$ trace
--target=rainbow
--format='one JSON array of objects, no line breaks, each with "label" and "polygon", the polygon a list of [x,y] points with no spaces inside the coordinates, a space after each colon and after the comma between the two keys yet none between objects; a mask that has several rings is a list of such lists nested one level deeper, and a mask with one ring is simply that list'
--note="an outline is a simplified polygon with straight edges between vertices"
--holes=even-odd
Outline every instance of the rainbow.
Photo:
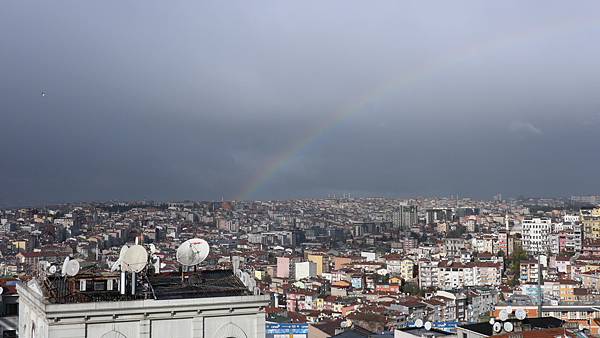
[{"label": "rainbow", "polygon": [[462,48],[425,62],[420,66],[405,74],[402,78],[382,83],[329,115],[316,127],[308,130],[306,134],[266,162],[262,168],[242,189],[233,200],[243,200],[248,198],[261,187],[267,183],[269,179],[305,148],[316,141],[325,133],[356,113],[362,111],[367,104],[383,97],[393,91],[426,79],[437,71],[471,57],[519,42],[526,42],[534,38],[538,38],[571,28],[582,28],[588,23],[594,23],[593,20],[572,19],[561,23],[536,27],[526,32],[516,32]]}]

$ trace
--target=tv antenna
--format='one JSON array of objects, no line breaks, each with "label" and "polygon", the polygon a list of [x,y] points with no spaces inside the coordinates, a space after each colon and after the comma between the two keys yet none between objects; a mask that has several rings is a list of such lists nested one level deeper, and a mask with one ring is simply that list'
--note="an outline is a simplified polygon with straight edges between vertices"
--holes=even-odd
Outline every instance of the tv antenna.
[{"label": "tv antenna", "polygon": [[136,273],[141,272],[146,266],[148,260],[148,256],[146,251],[144,247],[140,245],[134,245],[126,250],[122,257],[121,263],[121,270]]},{"label": "tv antenna", "polygon": [[67,265],[69,262],[71,257],[67,256],[64,261],[62,265],[61,271],[61,275],[64,276],[66,275],[67,269]]},{"label": "tv antenna", "polygon": [[76,260],[69,260],[66,265],[65,270],[66,275],[71,277],[76,276],[80,269],[80,265],[78,261]]},{"label": "tv antenna", "polygon": [[515,313],[516,318],[519,320],[524,320],[527,316],[527,312],[525,310],[521,309],[517,309]]},{"label": "tv antenna", "polygon": [[207,242],[203,239],[193,238],[182,243],[177,250],[176,255],[177,261],[184,266],[194,266],[199,264],[206,259],[209,253],[210,248]]},{"label": "tv antenna", "polygon": [[122,264],[125,254],[129,248],[127,245],[124,245],[120,250],[119,258],[113,263],[111,267],[111,271],[116,271],[117,269],[121,269],[123,272]]},{"label": "tv antenna", "polygon": [[132,273],[131,286],[131,294],[135,296],[136,282],[136,273],[140,272],[146,267],[148,260],[148,254],[145,248],[142,245],[136,244],[131,247],[129,247],[123,255],[121,262],[121,284],[122,282],[121,294],[125,294],[125,289],[126,279],[125,275],[127,271]]}]

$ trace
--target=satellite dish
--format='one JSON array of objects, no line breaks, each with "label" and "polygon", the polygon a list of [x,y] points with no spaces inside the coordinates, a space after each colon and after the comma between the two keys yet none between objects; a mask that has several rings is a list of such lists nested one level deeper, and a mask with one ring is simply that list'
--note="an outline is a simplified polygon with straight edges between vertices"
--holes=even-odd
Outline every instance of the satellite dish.
[{"label": "satellite dish", "polygon": [[122,271],[126,271],[138,273],[144,269],[146,265],[148,260],[148,256],[147,252],[143,246],[139,245],[135,245],[126,250],[123,258],[121,263],[121,267]]},{"label": "satellite dish", "polygon": [[504,309],[500,311],[499,315],[499,319],[502,321],[506,321],[508,318],[508,312]]},{"label": "satellite dish", "polygon": [[80,269],[80,265],[78,261],[76,260],[69,260],[66,266],[65,272],[67,273],[65,274],[71,277],[74,276],[78,273]]},{"label": "satellite dish", "polygon": [[503,324],[504,331],[505,330],[507,332],[512,332],[514,328],[513,324],[511,324],[513,323],[508,321]]},{"label": "satellite dish", "polygon": [[495,320],[493,317],[489,319],[489,323],[490,325],[494,325],[495,321]]},{"label": "satellite dish", "polygon": [[2,289],[4,288],[0,287],[0,295],[2,295],[4,290]]},{"label": "satellite dish", "polygon": [[121,260],[124,258],[125,254],[129,248],[127,245],[123,245],[124,246],[120,249],[120,253],[119,258]]},{"label": "satellite dish", "polygon": [[506,307],[506,311],[509,315],[512,314],[513,311],[512,306],[511,307],[510,305]]},{"label": "satellite dish", "polygon": [[150,253],[153,254],[157,252],[156,246],[155,245],[151,243],[152,244],[149,244]]},{"label": "satellite dish", "polygon": [[503,325],[501,324],[503,323],[498,322],[494,323],[493,327],[493,331],[497,333],[499,333],[502,329]]},{"label": "satellite dish", "polygon": [[515,315],[518,320],[523,320],[527,317],[527,313],[526,311],[522,309],[518,309],[517,311],[516,309]]},{"label": "satellite dish", "polygon": [[111,271],[115,271],[119,268],[121,268],[121,270],[123,270],[121,267],[125,255],[129,248],[127,245],[124,245],[120,250],[119,258],[118,258],[116,262],[112,264],[111,269]]},{"label": "satellite dish", "polygon": [[68,262],[69,262],[70,258],[67,256],[64,261],[62,266],[61,273],[63,276],[66,275],[66,271]]},{"label": "satellite dish", "polygon": [[426,323],[425,321],[424,328],[429,331],[430,330],[432,329],[432,323],[428,321]]},{"label": "satellite dish", "polygon": [[193,238],[182,243],[177,250],[176,257],[179,263],[185,266],[191,266],[199,264],[206,259],[209,253],[210,249],[208,244],[204,239]]},{"label": "satellite dish", "polygon": [[49,273],[51,274],[55,274],[57,272],[57,268],[56,265],[51,265],[49,268]]},{"label": "satellite dish", "polygon": [[422,319],[418,319],[415,321],[415,325],[418,329],[419,328],[423,327],[423,323],[424,324]]},{"label": "satellite dish", "polygon": [[42,90],[41,92],[41,96],[44,97],[48,94],[47,93],[46,90]]}]

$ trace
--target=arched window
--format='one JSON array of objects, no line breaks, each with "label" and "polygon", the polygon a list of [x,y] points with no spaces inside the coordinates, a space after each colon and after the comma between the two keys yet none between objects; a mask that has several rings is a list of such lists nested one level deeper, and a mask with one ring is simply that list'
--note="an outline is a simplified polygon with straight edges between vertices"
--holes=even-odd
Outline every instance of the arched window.
[{"label": "arched window", "polygon": [[127,338],[123,333],[113,330],[110,331],[102,335],[101,338]]},{"label": "arched window", "polygon": [[228,323],[219,328],[216,333],[215,338],[248,338],[244,331],[239,327],[236,325],[232,323]]}]

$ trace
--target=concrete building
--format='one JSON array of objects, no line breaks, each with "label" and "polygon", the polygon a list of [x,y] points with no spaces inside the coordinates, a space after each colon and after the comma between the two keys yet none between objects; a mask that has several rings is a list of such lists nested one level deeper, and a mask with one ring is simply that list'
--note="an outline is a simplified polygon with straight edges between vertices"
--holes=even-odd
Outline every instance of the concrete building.
[{"label": "concrete building", "polygon": [[393,227],[402,230],[407,230],[419,223],[418,214],[418,207],[409,205],[401,205],[401,206],[392,211],[392,223]]},{"label": "concrete building", "polygon": [[582,208],[580,211],[580,221],[583,226],[584,239],[600,239],[600,207],[595,208]]},{"label": "concrete building", "polygon": [[295,270],[294,279],[296,280],[300,280],[317,276],[317,266],[314,262],[310,261],[304,261],[306,262],[301,262],[295,263]]},{"label": "concrete building", "polygon": [[450,258],[453,257],[460,257],[461,253],[465,248],[465,240],[462,238],[446,238],[444,241],[444,250],[445,256]]},{"label": "concrete building", "polygon": [[437,287],[439,285],[438,282],[439,269],[438,266],[439,262],[435,261],[425,260],[423,259],[418,262],[418,267],[419,279],[418,277],[419,284],[419,288]]},{"label": "concrete building", "polygon": [[524,219],[522,223],[522,245],[524,250],[533,255],[547,253],[550,249],[551,243],[552,223],[550,219],[542,218],[531,218],[527,219]]},{"label": "concrete building", "polygon": [[[166,275],[148,280],[150,287],[139,286],[140,291],[133,294],[121,295],[118,290],[109,290],[106,281],[120,276],[83,274],[72,277],[58,277],[39,282],[35,279],[17,286],[20,298],[18,335],[22,338],[67,338],[71,337],[100,338],[174,337],[215,338],[234,337],[238,338],[265,337],[265,319],[264,308],[270,303],[267,295],[252,295],[230,270],[202,271],[195,276],[188,274],[183,286],[179,273],[174,276]],[[81,291],[82,281],[92,286]]]},{"label": "concrete building", "polygon": [[321,254],[308,254],[307,256],[307,260],[315,263],[316,265],[316,272],[317,276],[321,276],[325,270],[324,268],[324,264],[325,260],[323,255]]}]

